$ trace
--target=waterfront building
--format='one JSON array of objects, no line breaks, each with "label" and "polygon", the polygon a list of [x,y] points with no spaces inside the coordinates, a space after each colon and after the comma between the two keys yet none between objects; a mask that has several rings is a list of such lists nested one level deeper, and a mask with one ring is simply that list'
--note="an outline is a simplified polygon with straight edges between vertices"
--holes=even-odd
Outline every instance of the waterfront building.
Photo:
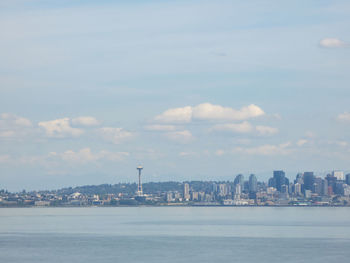
[{"label": "waterfront building", "polygon": [[190,199],[190,188],[188,183],[184,183],[184,199],[185,201],[189,201]]},{"label": "waterfront building", "polygon": [[192,197],[192,201],[198,201],[199,199],[199,193],[197,192],[193,192],[191,193]]},{"label": "waterfront building", "polygon": [[222,196],[223,197],[228,195],[228,185],[226,184],[219,184],[219,196]]},{"label": "waterfront building", "polygon": [[234,197],[235,201],[237,199],[238,201],[241,197],[242,191],[241,186],[240,184],[236,184],[235,186]]},{"label": "waterfront building", "polygon": [[175,200],[178,201],[182,201],[183,200],[181,194],[179,192],[175,192],[174,195]]},{"label": "waterfront building", "polygon": [[276,192],[276,188],[272,187],[268,187],[267,190],[267,194],[272,195]]},{"label": "waterfront building", "polygon": [[307,199],[311,198],[311,192],[312,194],[311,190],[305,190],[305,198]]},{"label": "waterfront building", "polygon": [[174,201],[173,194],[172,192],[167,192],[166,197],[166,201],[169,202],[173,202]]}]

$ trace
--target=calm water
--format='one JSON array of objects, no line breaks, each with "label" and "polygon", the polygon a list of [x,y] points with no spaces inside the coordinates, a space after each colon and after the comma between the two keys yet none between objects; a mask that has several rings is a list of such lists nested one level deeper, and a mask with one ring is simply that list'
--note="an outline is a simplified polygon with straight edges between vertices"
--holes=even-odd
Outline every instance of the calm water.
[{"label": "calm water", "polygon": [[134,208],[24,208],[0,209],[0,262],[128,262],[248,262],[350,262],[350,208],[299,208],[231,207],[136,207]]}]

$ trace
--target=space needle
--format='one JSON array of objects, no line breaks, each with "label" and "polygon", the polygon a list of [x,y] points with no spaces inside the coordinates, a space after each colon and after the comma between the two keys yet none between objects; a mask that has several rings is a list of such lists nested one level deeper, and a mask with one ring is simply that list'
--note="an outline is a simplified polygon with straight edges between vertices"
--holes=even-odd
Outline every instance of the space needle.
[{"label": "space needle", "polygon": [[137,168],[138,172],[138,185],[137,194],[138,196],[142,196],[143,194],[142,188],[141,177],[141,172],[143,168],[140,164]]}]

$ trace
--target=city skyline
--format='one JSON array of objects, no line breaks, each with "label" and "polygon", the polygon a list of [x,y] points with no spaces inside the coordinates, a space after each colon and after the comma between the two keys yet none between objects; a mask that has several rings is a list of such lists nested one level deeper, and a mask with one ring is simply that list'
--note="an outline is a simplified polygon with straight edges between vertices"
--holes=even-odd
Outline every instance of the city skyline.
[{"label": "city skyline", "polygon": [[[208,178],[204,180],[197,179],[191,180],[175,180],[153,181],[149,178],[144,173],[141,180],[141,173],[144,168],[140,163],[136,168],[137,172],[137,180],[135,176],[133,176],[130,181],[122,181],[104,182],[101,184],[136,184],[137,188],[136,195],[143,196],[143,183],[161,183],[176,182],[183,183],[192,181],[215,182],[231,182],[242,185],[246,183],[250,185],[252,184],[252,180],[257,183],[266,183],[266,185],[271,185],[271,179],[283,177],[287,180],[278,179],[274,183],[277,191],[281,191],[281,185],[285,184],[289,186],[289,182],[296,182],[300,176],[309,175],[313,178],[327,178],[328,176],[332,176],[345,183],[350,185],[350,171],[336,170],[331,170],[327,172],[317,173],[313,171],[309,171],[299,172],[293,175],[288,174],[283,170],[275,170],[271,171],[269,175],[261,177],[258,176],[254,173],[250,173],[246,174],[242,173],[237,173],[227,177],[228,178],[219,178],[221,177],[213,178]],[[27,189],[23,188],[18,190],[12,190],[5,187],[0,186],[0,190],[4,190],[12,192],[31,191],[53,191],[59,189],[58,187],[49,189],[50,188],[42,189],[36,188],[30,189],[32,188]],[[61,188],[66,188],[88,186],[88,184],[78,184],[76,185],[66,185]]]},{"label": "city skyline", "polygon": [[242,2],[238,1],[149,1],[53,1],[18,0],[0,2],[0,27],[2,34],[0,48],[0,187],[18,191],[22,189],[50,189],[72,185],[102,184],[108,182],[133,182],[134,163],[144,163],[147,168],[147,181],[228,179],[238,173],[248,174],[253,173],[266,180],[274,169],[283,169],[291,177],[302,171],[312,171],[324,175],[333,170],[349,171],[350,149],[350,93],[348,67],[350,69],[349,2],[344,0],[334,1],[295,1],[291,2],[263,1]]},{"label": "city skyline", "polygon": [[143,168],[140,164],[137,168],[138,172],[138,179],[132,183],[105,184],[99,185],[88,185],[51,190],[35,191],[29,191],[23,190],[17,193],[12,193],[4,189],[0,190],[0,207],[11,207],[56,206],[130,206],[194,206],[350,206],[350,173],[345,175],[343,171],[334,171],[323,178],[315,176],[313,172],[306,172],[297,174],[294,180],[289,180],[283,170],[275,170],[267,182],[261,181],[252,173],[246,181],[244,175],[238,174],[232,181],[220,181],[148,182],[143,185],[141,181],[141,172]]}]

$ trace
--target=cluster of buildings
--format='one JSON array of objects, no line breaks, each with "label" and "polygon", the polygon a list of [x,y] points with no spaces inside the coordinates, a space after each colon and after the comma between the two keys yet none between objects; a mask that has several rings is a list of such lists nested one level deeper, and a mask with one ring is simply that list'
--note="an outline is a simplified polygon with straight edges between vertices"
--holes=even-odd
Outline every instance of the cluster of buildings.
[{"label": "cluster of buildings", "polygon": [[145,205],[178,205],[211,206],[215,205],[230,206],[350,206],[350,174],[344,175],[343,171],[334,171],[323,178],[317,176],[312,172],[299,173],[293,181],[287,178],[284,171],[274,171],[272,177],[266,182],[260,182],[253,173],[247,179],[241,174],[237,175],[233,181],[206,181],[176,182],[141,183],[141,175],[142,167],[138,166],[138,183],[124,184],[89,186],[62,189],[53,191],[40,191],[12,193],[0,189],[0,206],[6,207],[13,206],[122,206]]},{"label": "cluster of buildings", "polygon": [[225,205],[248,205],[271,206],[275,205],[279,206],[284,205],[315,205],[319,206],[336,205],[350,205],[350,174],[344,175],[343,171],[334,171],[323,178],[315,176],[313,172],[306,172],[297,174],[294,181],[290,181],[286,176],[284,171],[274,171],[272,177],[266,182],[259,182],[254,174],[251,174],[247,181],[242,174],[237,175],[233,182],[211,183],[211,189],[198,189],[198,187],[193,187],[191,183],[185,182],[183,188],[183,194],[176,192],[167,192],[166,199],[169,203],[178,202],[192,202],[192,204],[204,204],[208,205],[212,204]]}]

